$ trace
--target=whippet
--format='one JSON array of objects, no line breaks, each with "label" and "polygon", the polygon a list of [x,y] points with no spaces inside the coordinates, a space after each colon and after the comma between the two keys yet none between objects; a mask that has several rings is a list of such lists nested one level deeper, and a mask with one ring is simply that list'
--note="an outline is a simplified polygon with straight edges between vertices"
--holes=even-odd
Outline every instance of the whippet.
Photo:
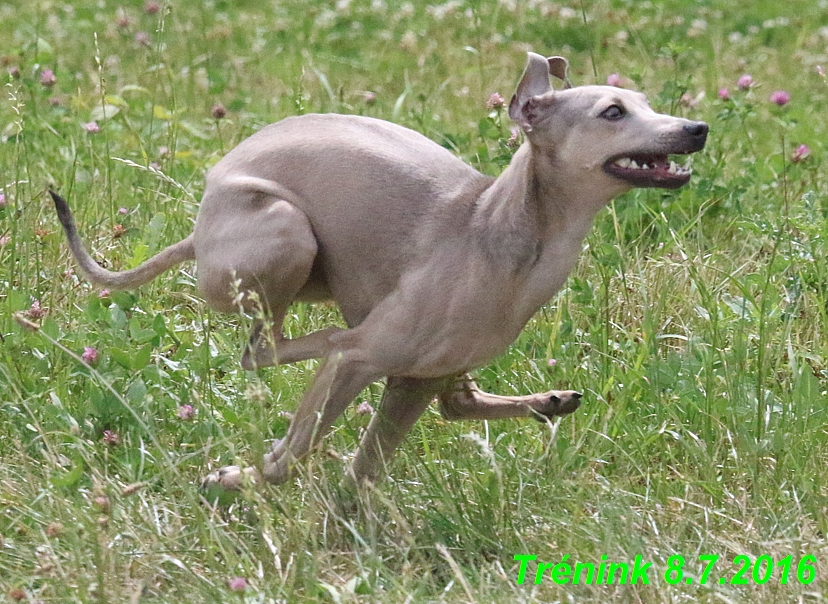
[{"label": "whippet", "polygon": [[[641,93],[608,86],[569,87],[566,59],[531,54],[507,113],[525,133],[525,140],[499,178],[484,176],[421,134],[386,121],[350,115],[308,115],[288,118],[260,130],[237,146],[208,172],[202,201],[192,234],[132,270],[112,273],[96,264],[81,243],[65,200],[51,193],[73,254],[90,280],[106,288],[134,288],[184,260],[196,259],[198,287],[209,305],[222,312],[266,310],[273,322],[257,319],[241,365],[248,369],[312,358],[323,358],[314,381],[300,403],[285,437],[264,457],[260,474],[271,484],[290,478],[292,466],[310,451],[363,388],[382,378],[388,378],[382,400],[362,439],[348,476],[357,482],[378,479],[397,446],[433,399],[438,398],[442,413],[448,420],[558,416],[577,410],[581,394],[568,390],[513,397],[497,396],[480,391],[466,374],[504,352],[534,313],[560,289],[572,268],[596,213],[616,196],[635,187],[676,188],[688,183],[692,172],[667,156],[690,154],[705,147],[708,124],[655,113]],[[291,302],[335,300],[349,328],[330,327],[292,340],[283,337],[281,324]],[[212,473],[205,482],[236,489],[246,473],[258,477],[260,471],[232,466]],[[567,83],[561,91],[550,87],[550,73]]]}]

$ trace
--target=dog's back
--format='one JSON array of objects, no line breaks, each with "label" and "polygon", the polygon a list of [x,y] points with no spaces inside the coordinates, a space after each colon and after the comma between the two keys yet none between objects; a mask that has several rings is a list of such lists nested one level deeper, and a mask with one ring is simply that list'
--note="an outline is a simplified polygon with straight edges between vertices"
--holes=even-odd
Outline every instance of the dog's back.
[{"label": "dog's back", "polygon": [[[475,198],[494,180],[479,173],[444,148],[416,132],[385,121],[360,116],[311,114],[286,119],[263,129],[241,143],[210,170],[195,232],[197,253],[199,240],[214,240],[213,228],[231,221],[255,222],[268,209],[258,205],[262,194],[285,200],[306,215],[319,246],[312,276],[297,299],[336,298],[347,317],[356,320],[394,289],[404,268],[416,259],[422,231],[432,232],[435,222],[444,225],[463,220]],[[239,195],[245,188],[251,195]]]}]

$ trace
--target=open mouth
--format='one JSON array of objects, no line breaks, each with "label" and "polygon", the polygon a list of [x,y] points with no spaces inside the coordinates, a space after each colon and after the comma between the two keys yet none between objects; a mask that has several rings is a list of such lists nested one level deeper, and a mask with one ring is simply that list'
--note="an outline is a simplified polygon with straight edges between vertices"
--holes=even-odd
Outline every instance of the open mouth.
[{"label": "open mouth", "polygon": [[636,187],[679,188],[690,180],[692,169],[687,165],[681,165],[672,160],[665,154],[634,154],[609,159],[604,166],[605,172],[627,182]]}]

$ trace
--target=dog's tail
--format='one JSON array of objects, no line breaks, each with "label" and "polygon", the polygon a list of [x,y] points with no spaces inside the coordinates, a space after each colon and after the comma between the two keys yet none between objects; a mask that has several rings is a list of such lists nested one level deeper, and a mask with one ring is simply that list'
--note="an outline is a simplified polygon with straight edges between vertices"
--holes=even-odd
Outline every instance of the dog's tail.
[{"label": "dog's tail", "polygon": [[80,267],[93,283],[103,287],[114,289],[131,289],[151,280],[166,270],[184,261],[195,258],[192,234],[181,241],[168,247],[134,269],[118,272],[109,271],[97,264],[85,248],[77,232],[71,212],[66,200],[53,191],[49,190],[57,211],[57,214],[68,239],[69,246]]}]

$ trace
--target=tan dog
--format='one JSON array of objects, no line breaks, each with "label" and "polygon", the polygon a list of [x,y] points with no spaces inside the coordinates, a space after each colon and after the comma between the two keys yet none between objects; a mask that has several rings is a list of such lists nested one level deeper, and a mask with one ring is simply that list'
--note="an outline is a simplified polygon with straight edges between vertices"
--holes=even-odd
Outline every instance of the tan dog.
[{"label": "tan dog", "polygon": [[[293,464],[308,453],[361,390],[374,381],[388,377],[381,405],[372,419],[353,462],[352,473],[357,481],[376,479],[407,432],[436,396],[447,419],[491,419],[522,416],[547,417],[569,413],[578,408],[580,393],[555,391],[519,397],[502,397],[481,392],[465,374],[503,353],[535,312],[559,290],[573,266],[596,213],[614,197],[634,187],[676,188],[688,182],[691,172],[668,160],[668,154],[688,154],[704,148],[708,125],[653,112],[642,94],[608,86],[588,86],[552,91],[549,73],[566,80],[566,60],[529,53],[527,66],[508,110],[527,138],[498,179],[482,175],[424,136],[386,121],[347,115],[310,115],[289,118],[264,128],[237,146],[208,172],[205,192],[193,233],[135,269],[115,274],[98,266],[82,246],[65,200],[52,193],[73,254],[92,281],[107,288],[134,288],[183,260],[196,259],[199,289],[210,306],[220,311],[255,310],[261,304],[272,317],[272,326],[258,320],[241,364],[246,369],[323,357],[314,383],[300,403],[286,435],[264,459],[262,474],[271,484],[287,481]],[[349,329],[328,328],[293,340],[282,337],[281,323],[292,301],[332,300],[339,305]],[[243,471],[232,466],[211,474],[207,482],[237,488]]]}]

